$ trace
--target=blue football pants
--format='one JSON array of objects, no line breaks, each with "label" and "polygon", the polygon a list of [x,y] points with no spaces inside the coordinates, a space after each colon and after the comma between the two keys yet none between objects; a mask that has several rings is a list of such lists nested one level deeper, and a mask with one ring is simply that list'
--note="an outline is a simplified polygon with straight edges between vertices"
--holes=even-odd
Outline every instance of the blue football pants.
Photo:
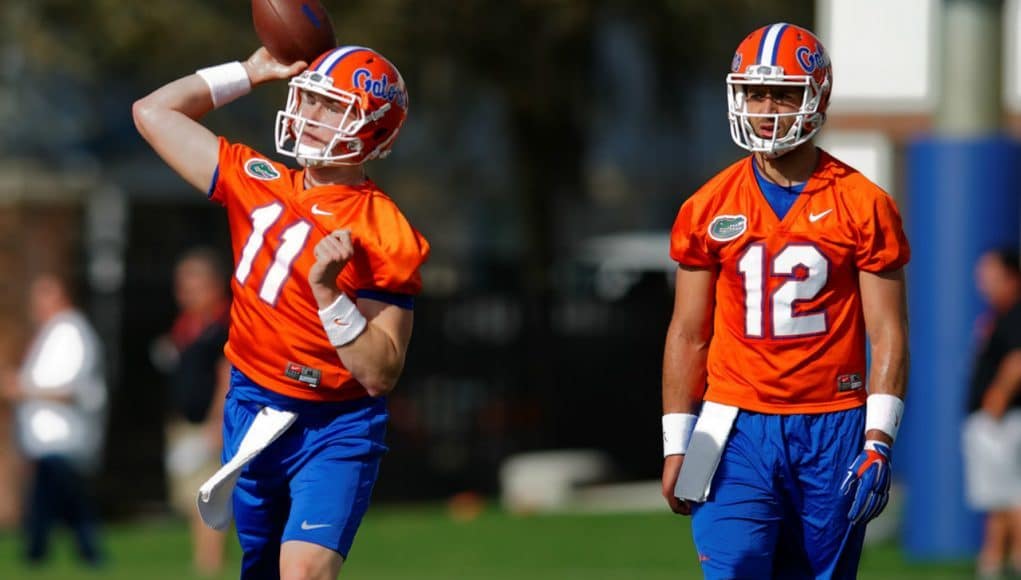
[{"label": "blue football pants", "polygon": [[863,447],[864,407],[843,411],[818,414],[774,415],[742,411],[738,414],[713,481],[707,502],[693,505],[692,525],[695,544],[706,579],[855,579],[864,536],[865,524],[852,527],[846,517],[854,496],[841,495],[840,486],[848,468]]},{"label": "blue football pants", "polygon": [[223,462],[228,461],[236,452],[245,433],[263,405],[297,412],[298,418],[281,436],[258,455],[242,471],[234,491],[233,507],[238,536],[243,551],[242,578],[248,580],[279,579],[280,543],[294,539],[317,544],[337,552],[346,559],[363,516],[367,509],[382,455],[386,450],[384,439],[388,416],[385,399],[368,397],[340,403],[321,403],[301,401],[276,394],[255,385],[244,375],[235,369],[232,374],[231,388],[225,404]]}]

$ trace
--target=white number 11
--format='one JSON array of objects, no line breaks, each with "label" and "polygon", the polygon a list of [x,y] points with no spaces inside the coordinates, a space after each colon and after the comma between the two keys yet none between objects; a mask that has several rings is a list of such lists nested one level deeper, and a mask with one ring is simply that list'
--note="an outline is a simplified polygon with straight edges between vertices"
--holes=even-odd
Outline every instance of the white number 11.
[{"label": "white number 11", "polygon": [[[283,242],[279,247],[260,287],[259,295],[262,300],[272,305],[275,304],[283,284],[287,278],[291,264],[300,252],[306,241],[312,226],[302,219],[288,226],[279,237]],[[283,207],[279,202],[253,209],[250,215],[252,226],[252,231],[247,240],[235,271],[235,277],[243,286],[251,273],[253,261],[258,254],[265,240],[265,235],[268,230],[280,217],[283,212]]]}]

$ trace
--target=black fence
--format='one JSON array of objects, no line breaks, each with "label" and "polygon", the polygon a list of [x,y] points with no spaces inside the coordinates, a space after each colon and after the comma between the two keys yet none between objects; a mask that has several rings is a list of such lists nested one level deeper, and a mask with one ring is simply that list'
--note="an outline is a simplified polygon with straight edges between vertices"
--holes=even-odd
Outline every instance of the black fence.
[{"label": "black fence", "polygon": [[[463,490],[496,493],[499,464],[512,453],[545,449],[580,448],[604,450],[615,461],[618,479],[657,478],[661,467],[660,382],[663,341],[672,303],[672,291],[663,272],[634,272],[611,300],[598,295],[591,266],[564,259],[551,295],[535,296],[518,289],[515,265],[476,259],[466,280],[477,280],[442,296],[427,293],[416,300],[415,328],[403,378],[390,398],[391,424],[388,439],[391,449],[385,460],[375,496],[379,500],[421,500],[441,498]],[[119,381],[113,396],[106,467],[99,487],[109,512],[134,512],[162,507],[165,495],[163,463],[164,379],[153,367],[148,353],[152,340],[169,328],[175,312],[170,289],[174,260],[191,245],[208,244],[230,251],[222,213],[217,208],[135,204],[132,215],[120,350]]]}]

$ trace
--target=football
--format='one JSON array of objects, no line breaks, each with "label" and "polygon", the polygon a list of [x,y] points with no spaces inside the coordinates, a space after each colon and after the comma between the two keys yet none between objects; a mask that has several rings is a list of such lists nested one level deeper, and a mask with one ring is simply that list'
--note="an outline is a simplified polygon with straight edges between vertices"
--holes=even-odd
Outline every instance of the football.
[{"label": "football", "polygon": [[328,14],[319,0],[252,0],[252,13],[254,28],[261,42],[275,58],[286,65],[300,60],[309,63],[326,51],[337,46],[332,24]]}]

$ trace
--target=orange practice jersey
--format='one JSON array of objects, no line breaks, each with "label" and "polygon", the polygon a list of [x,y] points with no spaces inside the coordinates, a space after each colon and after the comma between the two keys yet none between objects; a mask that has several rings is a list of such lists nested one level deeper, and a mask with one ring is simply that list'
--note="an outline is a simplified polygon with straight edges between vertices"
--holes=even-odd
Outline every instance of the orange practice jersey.
[{"label": "orange practice jersey", "polygon": [[712,338],[708,352],[706,400],[737,406],[750,411],[780,414],[838,411],[863,405],[866,395],[865,327],[859,289],[858,271],[881,272],[899,268],[908,263],[910,252],[896,204],[883,190],[844,163],[821,151],[817,169],[783,220],[779,220],[758,186],[750,156],[719,173],[682,205],[671,233],[671,257],[682,265],[717,270]]},{"label": "orange practice jersey", "polygon": [[429,244],[408,222],[391,199],[370,182],[355,186],[303,187],[303,173],[271,161],[250,148],[221,139],[217,172],[210,193],[211,199],[226,207],[228,216],[235,264],[229,338],[224,352],[232,364],[258,384],[277,393],[304,400],[341,401],[368,395],[365,390],[342,364],[322,326],[307,275],[315,260],[312,249],[325,235],[337,229],[350,228],[356,253],[337,278],[338,287],[352,299],[363,290],[415,296],[421,289],[420,265],[427,259]]}]

